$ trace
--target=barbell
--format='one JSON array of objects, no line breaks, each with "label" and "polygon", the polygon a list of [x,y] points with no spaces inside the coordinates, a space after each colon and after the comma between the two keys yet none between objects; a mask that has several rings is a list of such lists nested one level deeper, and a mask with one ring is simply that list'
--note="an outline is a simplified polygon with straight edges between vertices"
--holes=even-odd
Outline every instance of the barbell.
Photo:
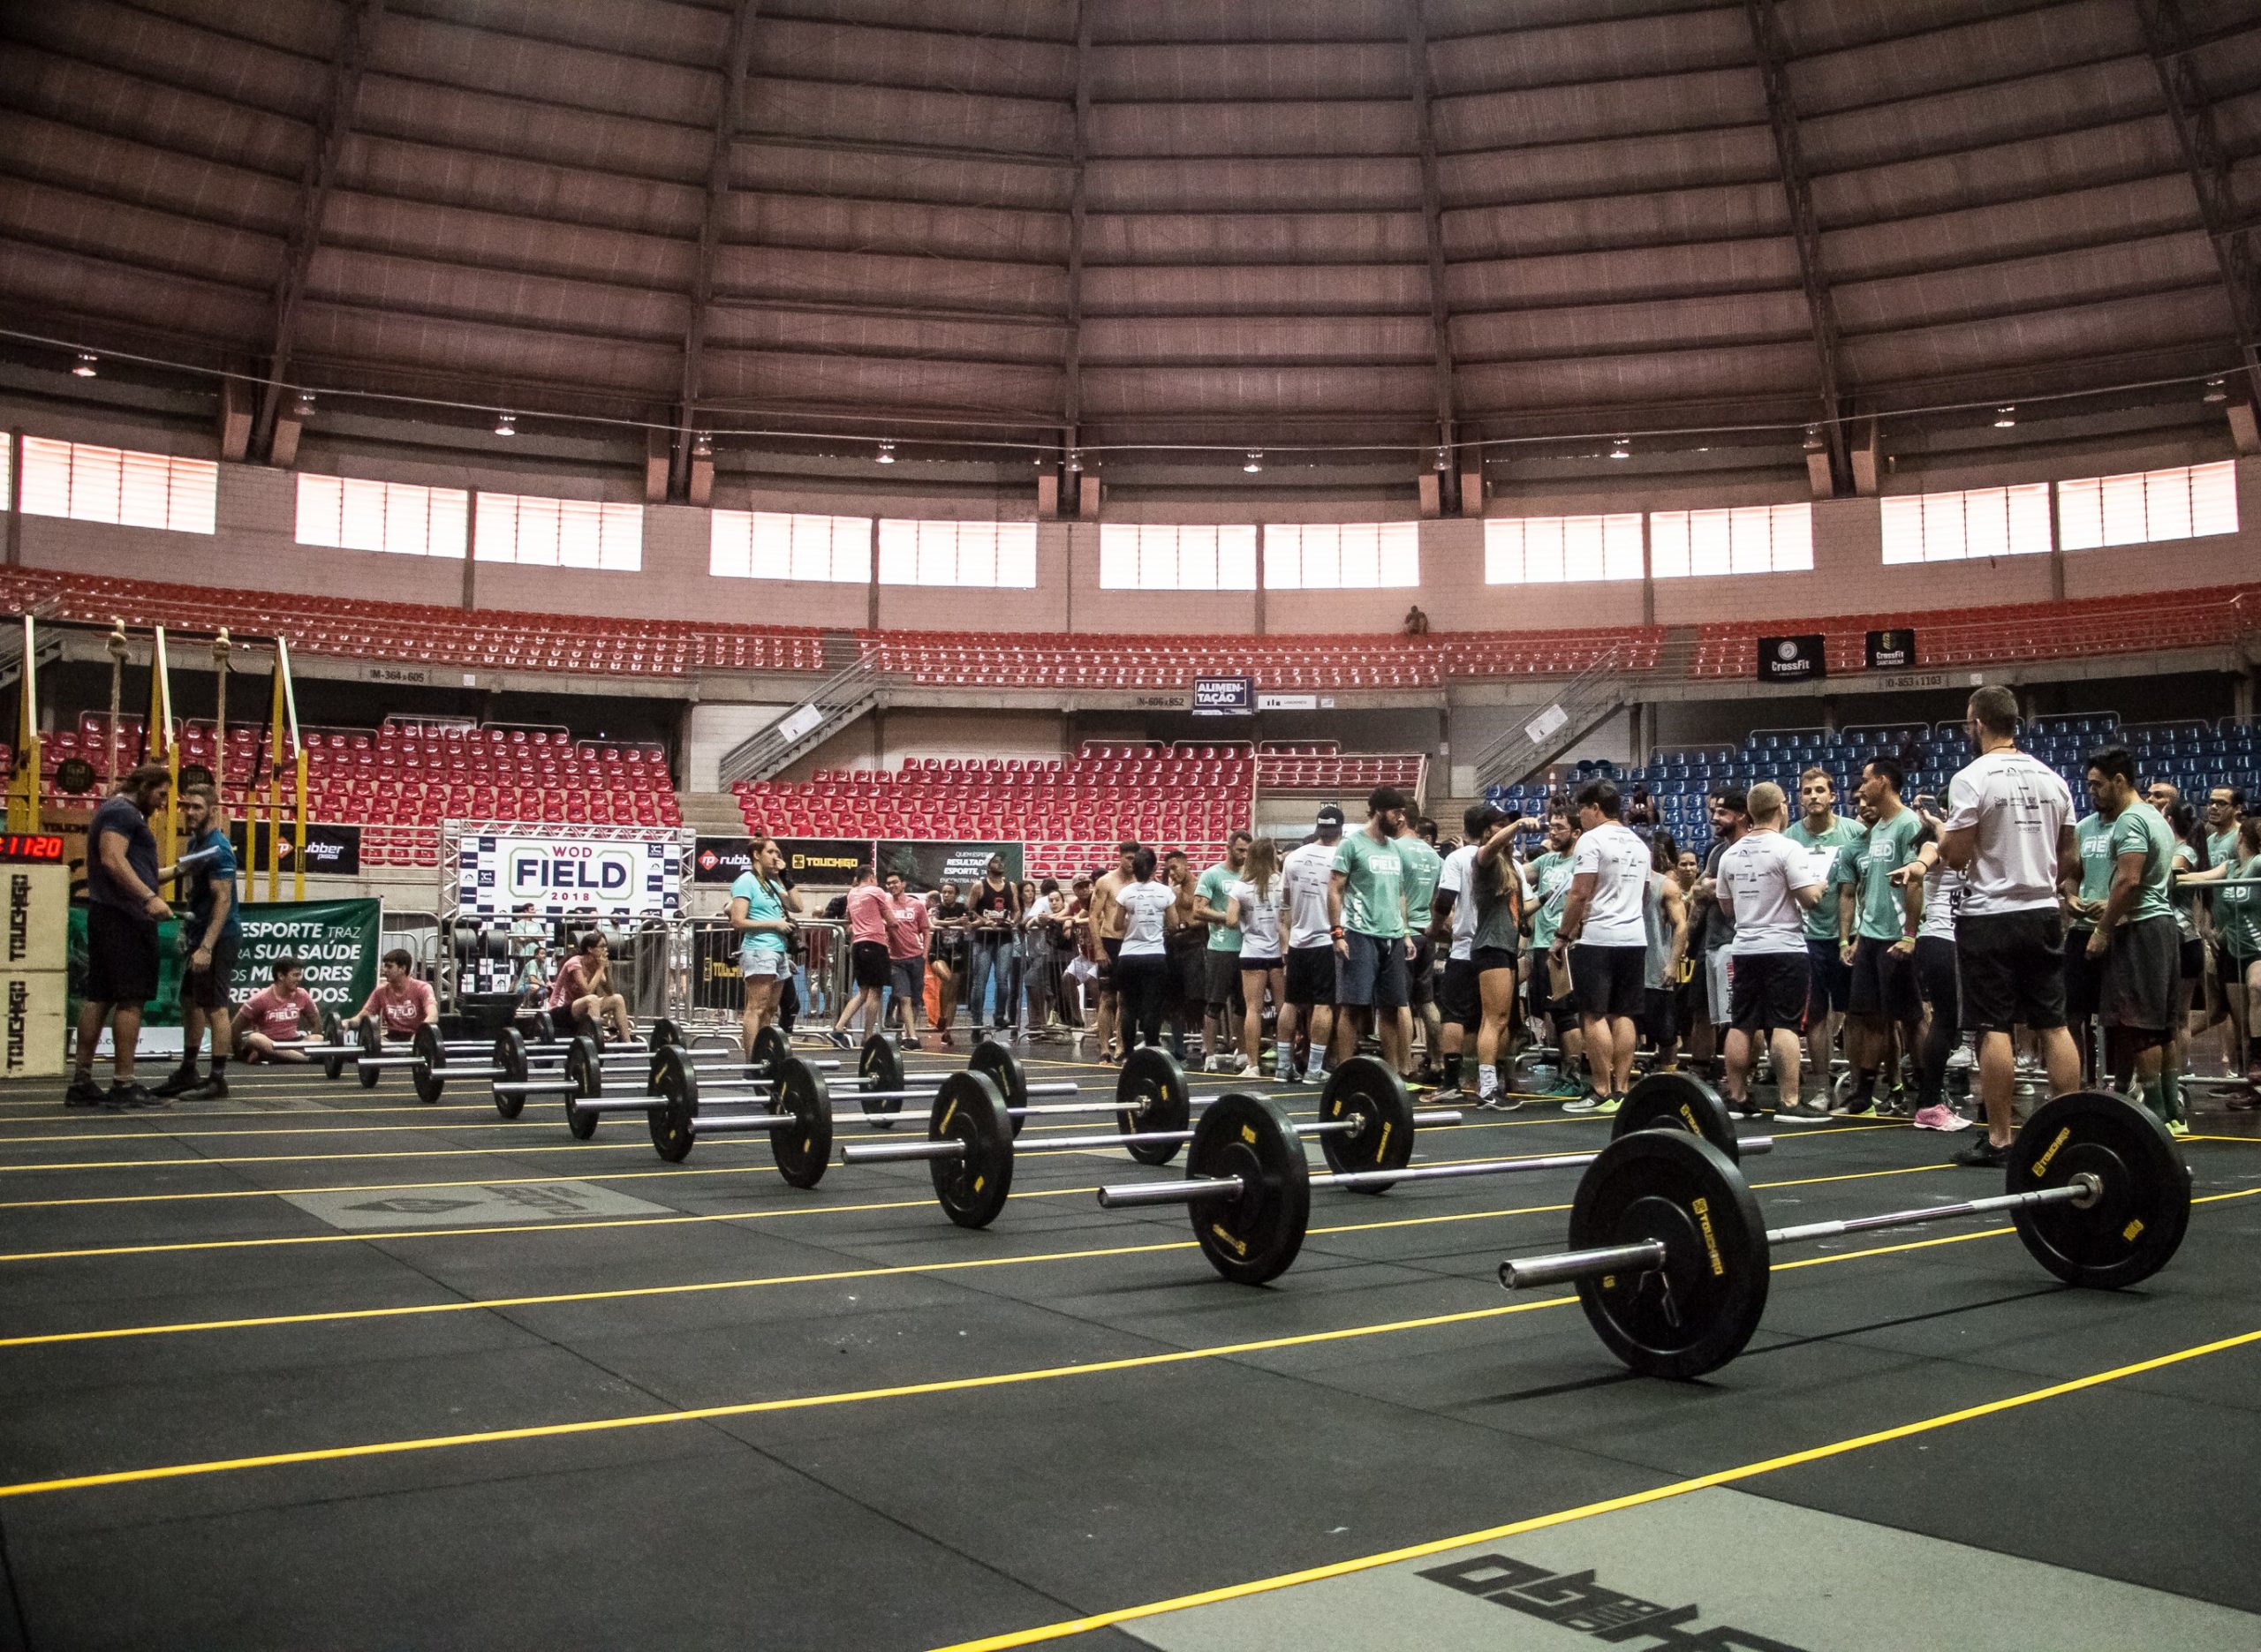
[{"label": "barbell", "polygon": [[[700,1135],[766,1130],[784,1179],[797,1187],[815,1187],[829,1162],[835,1124],[830,1090],[817,1064],[790,1058],[766,1090],[752,1082],[707,1081],[676,1052],[664,1052],[655,1063],[654,1086],[659,1102],[648,1113],[654,1145],[662,1158],[677,1163],[685,1158]],[[895,1108],[906,1099],[932,1102],[943,1094],[961,1093],[951,1082],[970,1075],[983,1080],[1000,1102],[1001,1124],[1010,1138],[1017,1120],[1029,1115],[1161,1109],[1188,1105],[1186,1081],[1176,1060],[1161,1050],[1135,1052],[1118,1076],[1114,1099],[1050,1105],[1032,1102],[1029,1098],[1080,1094],[1074,1082],[1029,1083],[1019,1060],[1002,1044],[986,1042],[975,1045],[964,1069],[941,1075],[934,1088],[859,1089],[846,1092],[866,1103],[862,1122],[873,1128],[892,1128]],[[745,1111],[719,1112],[706,1105],[715,1100],[747,1105]],[[892,1104],[885,1113],[870,1111],[873,1100]]]},{"label": "barbell", "polygon": [[[969,1091],[946,1086],[935,1098],[925,1141],[850,1145],[842,1151],[843,1164],[926,1161],[938,1200],[950,1220],[964,1227],[983,1227],[994,1218],[1009,1196],[1017,1151],[1006,1107],[992,1108]],[[1362,1056],[1342,1063],[1330,1075],[1320,1108],[1329,1115],[1299,1128],[1303,1135],[1320,1137],[1331,1163],[1352,1173],[1403,1161],[1417,1128],[1461,1123],[1463,1114],[1454,1111],[1416,1111],[1403,1080],[1384,1064]],[[1139,1155],[1144,1149],[1161,1153],[1142,1162],[1164,1163],[1197,1134],[1183,1127],[1183,1102],[1146,1109],[1149,1122],[1163,1127],[1110,1135],[1047,1139],[1041,1145],[1047,1151],[1123,1146]],[[1126,1059],[1124,1079],[1140,1057],[1160,1057],[1173,1071],[1175,1096],[1184,1097],[1184,1081],[1176,1061],[1160,1050],[1139,1049]]]},{"label": "barbell", "polygon": [[[1097,1201],[1108,1210],[1182,1203],[1191,1210],[1195,1237],[1204,1255],[1222,1277],[1237,1283],[1262,1285],[1291,1265],[1309,1229],[1311,1191],[1319,1188],[1380,1195],[1402,1182],[1492,1176],[1591,1165],[1593,1153],[1539,1155],[1418,1166],[1410,1165],[1410,1130],[1382,1151],[1387,1136],[1377,1135],[1372,1165],[1343,1166],[1329,1150],[1329,1173],[1313,1175],[1303,1149],[1303,1131],[1272,1099],[1234,1093],[1214,1101],[1195,1128],[1187,1157],[1188,1180],[1101,1187]],[[1737,1154],[1771,1151],[1770,1138],[1738,1139],[1724,1104],[1709,1086],[1684,1073],[1659,1073],[1635,1083],[1619,1107],[1613,1129],[1618,1138],[1652,1131],[1704,1140],[1725,1163]],[[1388,1116],[1372,1094],[1382,1086],[1380,1078],[1342,1098],[1345,1113],[1364,1104]],[[1359,1057],[1399,1087],[1403,1083],[1387,1065]],[[1322,1135],[1323,1150],[1342,1138]]]},{"label": "barbell", "polygon": [[[792,1059],[785,1036],[771,1027],[756,1038],[753,1060],[727,1051],[700,1054],[678,1043],[647,1050],[599,1045],[585,1036],[569,1045],[563,1068],[495,1081],[498,1111],[508,1103],[521,1106],[526,1095],[554,1094],[563,1097],[569,1131],[578,1140],[591,1140],[605,1113],[650,1112],[658,1105],[660,1060],[670,1052],[686,1071],[735,1075],[713,1081],[746,1089],[750,1094],[775,1086],[783,1066]],[[605,1086],[608,1076],[619,1080],[641,1070],[642,1089],[608,1096]],[[840,1064],[829,1059],[806,1063],[816,1070],[831,1071]]]},{"label": "barbell", "polygon": [[[503,1029],[491,1045],[474,1040],[445,1040],[436,1028],[427,1023],[418,1030],[412,1045],[411,1078],[420,1101],[436,1105],[450,1081],[479,1082],[526,1077],[526,1039],[515,1026]],[[680,1028],[667,1017],[656,1018],[646,1039],[599,1041],[600,1053],[610,1060],[648,1055],[661,1047],[685,1042]],[[483,1065],[450,1066],[451,1059],[484,1052],[487,1060]],[[505,1058],[504,1044],[516,1043],[515,1057]]]},{"label": "barbell", "polygon": [[1609,1350],[1637,1374],[1671,1378],[1695,1378],[1735,1359],[1757,1331],[1767,1300],[1772,1248],[1856,1233],[1993,1213],[2008,1214],[2029,1253],[2061,1281],[2093,1288],[2121,1288],[2150,1277],[2173,1257],[2188,1226],[2191,1178],[2173,1138],[2150,1113],[2107,1093],[2078,1090],[2044,1103],[2022,1128],[2008,1155],[2004,1194],[1933,1206],[1766,1229],[1747,1182],[1735,1165],[1707,1143],[1665,1131],[1615,1140],[1587,1168],[1572,1203],[1567,1253],[1502,1262],[1498,1277],[1509,1290],[1575,1281],[1586,1317]]},{"label": "barbell", "polygon": [[[382,1026],[375,1017],[364,1017],[355,1029],[355,1045],[339,1047],[334,1054],[325,1050],[325,1070],[352,1061],[363,1088],[374,1088],[386,1069],[403,1067],[417,1069],[419,1098],[429,1104],[439,1100],[439,1088],[427,1086],[422,1075],[435,1067],[443,1067],[448,1058],[474,1055],[491,1047],[482,1039],[445,1039],[433,1023],[422,1023],[407,1042],[407,1049],[388,1052]],[[533,1020],[537,1039],[555,1041],[556,1024],[546,1011]]]}]

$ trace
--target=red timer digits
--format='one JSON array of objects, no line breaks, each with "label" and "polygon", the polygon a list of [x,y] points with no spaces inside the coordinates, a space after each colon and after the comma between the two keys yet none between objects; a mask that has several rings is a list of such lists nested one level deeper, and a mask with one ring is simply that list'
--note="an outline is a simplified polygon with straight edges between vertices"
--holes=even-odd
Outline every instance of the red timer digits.
[{"label": "red timer digits", "polygon": [[64,860],[64,838],[58,834],[0,833],[0,864],[32,863],[61,864]]}]

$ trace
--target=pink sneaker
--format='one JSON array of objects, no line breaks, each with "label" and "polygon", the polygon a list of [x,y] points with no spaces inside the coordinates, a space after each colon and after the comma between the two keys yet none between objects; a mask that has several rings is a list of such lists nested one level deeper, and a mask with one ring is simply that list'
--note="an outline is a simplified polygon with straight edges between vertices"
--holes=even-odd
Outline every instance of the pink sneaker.
[{"label": "pink sneaker", "polygon": [[1913,1124],[1916,1128],[1952,1133],[1971,1128],[1971,1122],[1943,1104],[1935,1104],[1919,1110],[1914,1114]]}]

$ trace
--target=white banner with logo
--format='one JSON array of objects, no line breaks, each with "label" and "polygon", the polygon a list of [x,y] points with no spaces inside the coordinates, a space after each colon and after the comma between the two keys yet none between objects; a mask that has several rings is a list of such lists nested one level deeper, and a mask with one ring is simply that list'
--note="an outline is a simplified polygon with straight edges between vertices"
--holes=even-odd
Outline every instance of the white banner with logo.
[{"label": "white banner with logo", "polygon": [[457,904],[465,915],[506,916],[530,906],[542,915],[594,913],[612,918],[676,914],[680,906],[684,850],[675,837],[605,840],[513,834],[479,834],[462,837],[458,849]]}]

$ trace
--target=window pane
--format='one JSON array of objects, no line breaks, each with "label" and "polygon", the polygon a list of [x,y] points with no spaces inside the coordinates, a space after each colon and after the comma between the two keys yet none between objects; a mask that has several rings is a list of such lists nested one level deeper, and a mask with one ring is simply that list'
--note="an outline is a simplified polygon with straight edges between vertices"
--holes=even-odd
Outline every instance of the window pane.
[{"label": "window pane", "polygon": [[1380,530],[1380,583],[1385,586],[1401,588],[1416,587],[1420,584],[1418,554],[1419,540],[1418,523],[1382,524]]},{"label": "window pane", "polygon": [[1528,519],[1524,531],[1524,565],[1525,580],[1530,583],[1561,583],[1566,578],[1566,570],[1563,519],[1557,517]]},{"label": "window pane", "polygon": [[166,456],[154,454],[130,452],[121,454],[119,509],[114,519],[122,524],[162,529],[167,525],[170,468]]},{"label": "window pane", "polygon": [[1603,517],[1586,516],[1562,519],[1562,556],[1565,579],[1576,582],[1599,580],[1605,577],[1605,530]]},{"label": "window pane", "polygon": [[1966,556],[1966,498],[1962,492],[1922,495],[1924,551],[1924,560],[1929,562],[1960,560]]},{"label": "window pane", "polygon": [[2104,542],[2107,547],[2144,542],[2147,537],[2144,527],[2144,479],[2141,474],[2106,477],[2103,479]]},{"label": "window pane", "polygon": [[1775,507],[1772,512],[1773,568],[1774,571],[1809,571],[1813,568],[1812,546],[1812,509],[1810,504],[1799,503]]},{"label": "window pane", "polygon": [[2235,464],[2228,461],[2191,468],[2192,532],[2194,536],[2237,532],[2238,527]]},{"label": "window pane", "polygon": [[2145,478],[2145,538],[2150,540],[2191,538],[2190,473],[2186,468],[2148,472]]},{"label": "window pane", "polygon": [[1136,589],[1138,584],[1142,557],[1141,530],[1134,524],[1102,524],[1100,529],[1100,587],[1106,590]]},{"label": "window pane", "polygon": [[1485,524],[1485,565],[1486,584],[1524,583],[1524,525],[1522,519],[1500,518],[1487,520]]},{"label": "window pane", "polygon": [[753,523],[752,513],[725,510],[710,511],[710,577],[750,577]]},{"label": "window pane", "polygon": [[339,545],[344,548],[374,551],[385,549],[385,485],[381,482],[350,478],[342,479],[341,522]]},{"label": "window pane", "polygon": [[[296,540],[303,544],[336,547],[340,544],[343,491],[342,482],[337,478],[301,474],[298,482]],[[29,444],[27,441],[26,489],[30,484]]]},{"label": "window pane", "polygon": [[2096,548],[2103,544],[2101,478],[2090,478],[2060,483],[2058,492],[2059,526],[2066,550]]},{"label": "window pane", "polygon": [[968,586],[993,587],[996,585],[997,533],[995,524],[977,523],[960,524],[957,534],[957,554],[953,583]]},{"label": "window pane", "polygon": [[119,449],[74,443],[71,464],[70,516],[76,520],[95,522],[117,521],[123,455]]},{"label": "window pane", "polygon": [[1036,560],[1037,530],[1033,522],[995,524],[997,552],[996,584],[1002,588],[1032,589],[1036,586]]},{"label": "window pane", "polygon": [[836,582],[869,585],[872,575],[872,523],[870,518],[850,517],[830,517],[831,530],[833,578]]},{"label": "window pane", "polygon": [[930,586],[948,586],[955,584],[957,557],[957,524],[951,521],[923,522],[919,528],[916,584]]},{"label": "window pane", "polygon": [[1340,589],[1342,583],[1342,550],[1341,528],[1335,526],[1306,526],[1301,531],[1302,575],[1305,589]]},{"label": "window pane", "polygon": [[1268,589],[1303,589],[1301,538],[1298,528],[1266,525],[1263,540],[1264,581]]},{"label": "window pane", "polygon": [[1771,514],[1764,508],[1739,507],[1728,511],[1729,564],[1731,571],[1737,574],[1758,574],[1771,571]]},{"label": "window pane", "polygon": [[1216,527],[1188,525],[1176,529],[1176,562],[1177,589],[1211,592],[1218,588],[1218,547],[1220,532]]},{"label": "window pane", "polygon": [[517,561],[517,538],[518,501],[516,496],[480,492],[476,495],[476,562],[506,563]]},{"label": "window pane", "polygon": [[216,462],[176,458],[170,461],[170,480],[165,526],[173,531],[212,534],[216,532],[216,486],[218,471]]},{"label": "window pane", "polygon": [[1380,529],[1369,524],[1349,524],[1340,531],[1342,583],[1345,588],[1375,588],[1380,585]]},{"label": "window pane", "polygon": [[2012,554],[2047,554],[2052,546],[2048,485],[2045,483],[2016,486],[2007,490],[2009,526],[2008,553]]},{"label": "window pane", "polygon": [[879,524],[880,583],[910,585],[917,582],[919,524],[909,520],[882,519]]},{"label": "window pane", "polygon": [[429,490],[411,485],[386,484],[384,502],[385,520],[382,548],[392,553],[421,556],[429,554]]},{"label": "window pane", "polygon": [[1653,577],[1683,577],[1691,574],[1691,555],[1690,513],[1683,511],[1659,511],[1652,514],[1650,521],[1650,555]]},{"label": "window pane", "polygon": [[1254,590],[1256,582],[1257,528],[1252,524],[1236,524],[1220,530],[1218,588],[1227,590]]},{"label": "window pane", "polygon": [[2009,554],[2009,512],[2008,490],[1997,488],[1970,491],[1964,496],[1964,551],[1969,559],[1985,559]]},{"label": "window pane", "polygon": [[1731,572],[1731,513],[1726,509],[1690,511],[1690,572],[1696,576],[1714,576]]}]

